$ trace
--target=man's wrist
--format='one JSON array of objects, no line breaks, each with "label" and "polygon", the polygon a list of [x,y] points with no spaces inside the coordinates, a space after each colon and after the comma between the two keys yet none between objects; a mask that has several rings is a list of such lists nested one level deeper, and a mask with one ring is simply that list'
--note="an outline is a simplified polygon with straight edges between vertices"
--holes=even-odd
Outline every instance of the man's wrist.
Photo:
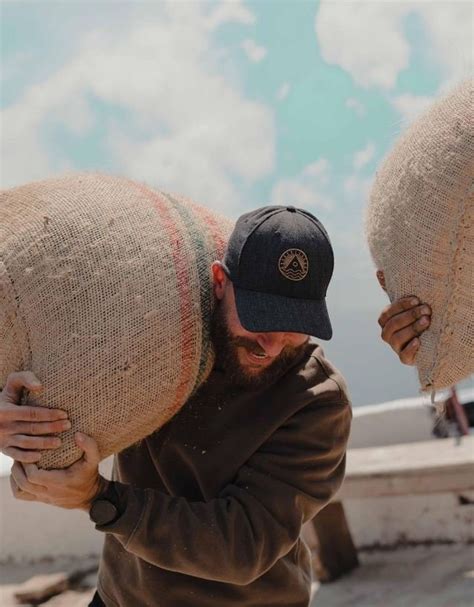
[{"label": "man's wrist", "polygon": [[110,481],[99,475],[97,481],[94,492],[93,492],[92,496],[88,501],[83,507],[83,510],[89,513],[92,505],[95,500],[99,498],[99,496],[106,493],[109,487]]},{"label": "man's wrist", "polygon": [[99,488],[94,497],[91,501],[89,509],[89,517],[97,525],[107,525],[112,523],[119,517],[121,512],[120,503],[120,498],[115,486],[115,483],[100,476],[100,483]]}]

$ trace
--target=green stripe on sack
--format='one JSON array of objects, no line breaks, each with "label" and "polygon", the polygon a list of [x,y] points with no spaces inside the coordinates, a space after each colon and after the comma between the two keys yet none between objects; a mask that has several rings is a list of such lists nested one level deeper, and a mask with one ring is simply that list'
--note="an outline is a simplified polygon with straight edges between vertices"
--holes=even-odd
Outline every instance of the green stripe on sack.
[{"label": "green stripe on sack", "polygon": [[202,329],[201,352],[198,374],[192,393],[200,386],[205,376],[211,348],[210,335],[211,309],[211,301],[212,293],[210,293],[209,280],[209,252],[200,229],[201,223],[192,212],[191,208],[174,198],[172,195],[162,192],[179,215],[195,248],[196,254],[196,261],[200,286],[200,304],[202,319]]}]

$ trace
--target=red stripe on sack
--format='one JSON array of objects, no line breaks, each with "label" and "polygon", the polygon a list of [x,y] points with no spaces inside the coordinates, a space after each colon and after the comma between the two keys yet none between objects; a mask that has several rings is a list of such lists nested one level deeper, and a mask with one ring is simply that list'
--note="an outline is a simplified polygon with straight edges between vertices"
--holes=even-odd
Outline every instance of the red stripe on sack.
[{"label": "red stripe on sack", "polygon": [[[228,237],[233,226],[230,220],[216,214],[211,210],[204,206],[196,203],[188,198],[180,196],[174,198],[182,203],[187,205],[195,216],[201,223],[203,227],[203,233],[205,233],[206,239],[216,253],[216,259],[222,258],[226,249],[228,242]],[[228,230],[224,229],[227,222],[230,226]]]},{"label": "red stripe on sack", "polygon": [[[181,336],[181,360],[180,381],[177,388],[175,401],[170,408],[174,410],[179,408],[185,401],[189,394],[190,389],[194,386],[195,379],[192,375],[192,370],[196,367],[188,362],[199,360],[198,342],[192,316],[189,312],[193,309],[193,303],[190,286],[190,278],[185,258],[180,251],[180,235],[187,233],[179,218],[174,218],[170,212],[171,206],[159,193],[154,192],[139,184],[132,182],[156,207],[168,235],[172,253],[173,261],[175,265],[180,304]],[[177,224],[181,224],[179,230]]]},{"label": "red stripe on sack", "polygon": [[227,246],[227,240],[224,236],[224,232],[222,224],[218,222],[218,219],[214,213],[208,209],[199,205],[193,204],[192,207],[195,214],[200,217],[201,221],[205,224],[207,232],[212,239],[213,245],[218,257],[222,257]]}]

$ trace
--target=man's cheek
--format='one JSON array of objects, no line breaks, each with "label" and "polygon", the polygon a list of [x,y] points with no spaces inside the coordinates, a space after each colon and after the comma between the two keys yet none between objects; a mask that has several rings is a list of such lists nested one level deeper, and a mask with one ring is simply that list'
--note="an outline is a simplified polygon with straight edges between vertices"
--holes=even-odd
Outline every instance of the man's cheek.
[{"label": "man's cheek", "polygon": [[247,357],[247,353],[246,349],[242,347],[235,348],[235,357],[236,362],[239,366],[240,370],[245,374],[254,374],[255,370],[251,365]]},{"label": "man's cheek", "polygon": [[234,357],[236,361],[241,365],[239,366],[245,366],[246,362],[248,362],[246,359],[246,354],[245,349],[241,347],[236,347],[234,353]]}]

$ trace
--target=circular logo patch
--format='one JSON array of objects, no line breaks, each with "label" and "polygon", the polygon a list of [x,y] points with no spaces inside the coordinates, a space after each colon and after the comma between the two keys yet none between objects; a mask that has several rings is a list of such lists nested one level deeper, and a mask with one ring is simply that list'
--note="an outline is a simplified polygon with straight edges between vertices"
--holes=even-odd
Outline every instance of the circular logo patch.
[{"label": "circular logo patch", "polygon": [[309,264],[307,256],[304,251],[297,249],[288,249],[280,257],[278,265],[280,273],[286,278],[293,281],[301,281],[308,275]]}]

